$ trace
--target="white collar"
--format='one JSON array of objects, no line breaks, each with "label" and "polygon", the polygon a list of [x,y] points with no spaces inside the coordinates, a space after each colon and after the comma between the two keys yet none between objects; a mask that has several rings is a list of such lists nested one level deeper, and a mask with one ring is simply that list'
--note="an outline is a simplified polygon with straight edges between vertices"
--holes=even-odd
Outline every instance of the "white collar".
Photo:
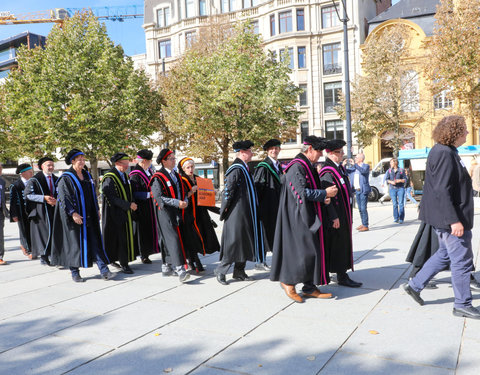
[{"label": "white collar", "polygon": [[49,174],[46,173],[42,171],[42,172],[46,178],[50,176],[51,178],[53,175],[53,173]]},{"label": "white collar", "polygon": [[275,166],[277,166],[279,162],[268,155],[268,158],[272,161]]},{"label": "white collar", "polygon": [[21,179],[24,184],[25,186],[28,180],[23,177],[21,177]]}]

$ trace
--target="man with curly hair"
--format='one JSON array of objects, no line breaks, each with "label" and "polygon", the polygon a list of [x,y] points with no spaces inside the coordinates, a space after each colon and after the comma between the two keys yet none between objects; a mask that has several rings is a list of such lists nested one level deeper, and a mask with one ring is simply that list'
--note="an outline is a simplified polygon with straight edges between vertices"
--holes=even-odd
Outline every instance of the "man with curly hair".
[{"label": "man with curly hair", "polygon": [[430,151],[427,161],[424,190],[424,195],[421,204],[419,219],[434,227],[439,241],[439,248],[435,254],[431,256],[419,272],[407,283],[403,285],[403,289],[420,305],[425,304],[419,294],[436,274],[450,267],[452,283],[455,298],[453,312],[454,316],[480,319],[480,311],[472,305],[472,296],[470,288],[470,274],[473,269],[472,232],[474,211],[472,184],[468,171],[458,154],[457,148],[466,142],[467,132],[465,120],[462,116],[452,115],[442,118],[432,133],[436,144]]}]

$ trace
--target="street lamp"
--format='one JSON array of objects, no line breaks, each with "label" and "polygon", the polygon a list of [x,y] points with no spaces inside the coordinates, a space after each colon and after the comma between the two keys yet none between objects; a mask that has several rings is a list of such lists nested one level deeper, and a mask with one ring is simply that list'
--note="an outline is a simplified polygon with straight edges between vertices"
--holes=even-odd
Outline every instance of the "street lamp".
[{"label": "street lamp", "polygon": [[347,157],[352,159],[352,142],[351,119],[350,94],[349,62],[348,47],[348,31],[347,24],[349,20],[347,13],[345,0],[341,0],[343,8],[343,15],[344,16],[340,17],[335,0],[331,0],[335,8],[335,10],[339,19],[343,24],[344,50],[344,76],[345,98],[346,126]]}]

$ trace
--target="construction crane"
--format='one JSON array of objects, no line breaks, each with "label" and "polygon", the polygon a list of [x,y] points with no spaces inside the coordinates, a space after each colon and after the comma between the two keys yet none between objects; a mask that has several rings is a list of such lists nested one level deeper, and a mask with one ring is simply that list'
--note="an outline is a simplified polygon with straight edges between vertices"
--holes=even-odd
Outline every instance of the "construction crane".
[{"label": "construction crane", "polygon": [[0,25],[28,24],[39,23],[47,23],[51,22],[58,23],[62,23],[66,18],[70,17],[76,13],[87,10],[92,12],[97,18],[102,19],[122,22],[126,19],[141,18],[143,17],[143,4],[141,5],[113,6],[82,8],[56,8],[48,10],[16,14],[14,14],[9,11],[0,11]]}]

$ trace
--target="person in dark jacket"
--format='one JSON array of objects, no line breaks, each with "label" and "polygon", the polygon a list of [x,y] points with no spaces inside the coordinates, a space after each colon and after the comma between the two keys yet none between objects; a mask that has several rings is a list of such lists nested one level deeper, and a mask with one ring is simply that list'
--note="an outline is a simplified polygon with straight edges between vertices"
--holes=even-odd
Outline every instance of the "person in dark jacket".
[{"label": "person in dark jacket", "polygon": [[[331,293],[324,293],[319,290],[316,285],[326,285],[330,281],[328,272],[323,242],[322,212],[321,207],[321,202],[330,203],[330,198],[337,194],[338,189],[334,186],[321,190],[319,176],[313,165],[322,155],[326,146],[325,139],[314,136],[306,136],[302,150],[287,166],[282,181],[279,210],[277,218],[277,228],[275,234],[270,281],[278,281],[288,297],[298,303],[303,303],[305,298],[317,298],[324,299],[333,297]],[[296,287],[297,283],[303,283],[302,295],[297,294]]]},{"label": "person in dark jacket", "polygon": [[129,175],[131,183],[134,201],[137,205],[137,210],[134,216],[133,230],[134,236],[135,253],[140,255],[142,263],[147,264],[153,263],[148,256],[154,253],[159,253],[159,242],[155,214],[155,208],[149,186],[149,182],[155,171],[152,165],[153,152],[149,150],[143,149],[137,152],[137,158],[138,162],[132,170]]},{"label": "person in dark jacket", "polygon": [[465,120],[462,116],[452,115],[443,118],[434,129],[433,138],[436,143],[429,153],[427,161],[423,196],[420,208],[419,219],[435,228],[438,237],[439,245],[437,252],[431,256],[419,272],[407,283],[403,285],[403,289],[420,305],[425,304],[419,294],[436,274],[450,266],[454,298],[453,315],[461,317],[480,319],[480,311],[472,305],[472,296],[470,288],[470,274],[473,269],[472,232],[474,213],[472,182],[464,163],[460,158],[456,148],[465,143],[468,132],[466,127]]},{"label": "person in dark jacket", "polygon": [[[9,264],[4,259],[5,244],[4,243],[4,224],[5,218],[9,218],[9,212],[6,205],[6,193],[5,195],[6,184],[5,180],[1,177],[0,178],[0,265],[4,265]],[[0,163],[0,176],[2,176],[3,167]]]},{"label": "person in dark jacket", "polygon": [[129,165],[129,157],[124,153],[117,153],[110,159],[114,167],[103,176],[102,183],[102,194],[103,198],[102,207],[102,227],[103,231],[104,247],[111,262],[119,261],[122,272],[126,274],[131,274],[134,272],[127,263],[135,260],[132,213],[137,210],[137,205],[133,200],[131,185],[127,172]]},{"label": "person in dark jacket", "polygon": [[268,247],[265,247],[265,252],[260,255],[260,262],[255,265],[255,269],[265,271],[270,269],[266,262],[266,252],[271,250],[273,246],[277,215],[279,204],[281,185],[280,177],[283,173],[282,167],[278,159],[281,148],[281,142],[276,139],[271,139],[263,145],[263,149],[267,152],[267,157],[256,166],[254,174],[254,181],[259,203],[259,216],[264,228],[266,241]]},{"label": "person in dark jacket", "polygon": [[234,142],[233,149],[238,155],[225,174],[225,184],[220,213],[220,220],[224,220],[224,223],[221,242],[220,263],[215,271],[217,282],[227,286],[226,273],[234,262],[233,278],[242,281],[252,280],[245,272],[246,261],[254,261],[258,263],[260,259],[260,253],[264,252],[264,246],[263,229],[258,216],[258,203],[254,183],[247,164],[251,160],[253,143],[249,140]]},{"label": "person in dark jacket", "polygon": [[371,189],[369,182],[370,166],[364,162],[366,156],[362,153],[358,153],[355,158],[355,163],[351,167],[347,167],[346,169],[349,175],[350,183],[355,195],[362,224],[356,228],[360,232],[369,231],[369,224],[367,207],[368,199]]},{"label": "person in dark jacket", "polygon": [[27,164],[20,164],[16,170],[16,174],[20,175],[20,178],[10,185],[10,221],[18,224],[20,240],[20,246],[24,255],[31,259],[36,259],[31,253],[31,241],[29,221],[24,198],[24,191],[26,183],[33,175],[33,169],[31,165]]},{"label": "person in dark jacket", "polygon": [[393,210],[394,222],[399,224],[403,224],[405,212],[404,213],[405,195],[405,183],[406,177],[404,169],[398,167],[398,161],[396,158],[392,158],[390,162],[391,167],[386,173],[385,177],[386,181],[389,186],[389,194],[392,200]]},{"label": "person in dark jacket", "polygon": [[55,207],[52,241],[51,264],[70,268],[73,281],[78,282],[86,281],[80,275],[79,267],[90,268],[95,260],[104,280],[111,280],[115,275],[109,269],[107,265],[109,261],[103,246],[99,218],[99,208],[93,179],[85,168],[85,156],[83,152],[77,149],[72,149],[65,158],[65,163],[73,166],[63,173],[57,184],[57,203]]}]

